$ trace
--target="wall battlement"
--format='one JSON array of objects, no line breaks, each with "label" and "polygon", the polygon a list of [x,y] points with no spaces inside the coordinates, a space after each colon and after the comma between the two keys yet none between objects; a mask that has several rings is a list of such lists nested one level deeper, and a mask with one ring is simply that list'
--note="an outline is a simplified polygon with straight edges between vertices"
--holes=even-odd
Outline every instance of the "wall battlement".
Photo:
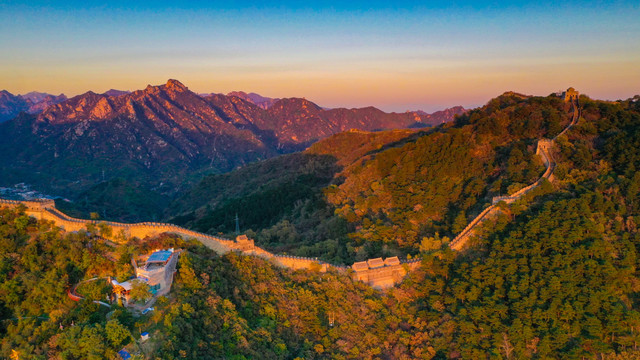
[{"label": "wall battlement", "polygon": [[[236,251],[242,254],[261,257],[279,266],[296,270],[301,269],[313,269],[323,272],[331,270],[343,272],[347,271],[349,267],[333,265],[313,258],[274,254],[255,245],[254,240],[248,238],[244,235],[239,236],[234,240],[226,239],[198,232],[167,223],[147,222],[129,224],[109,221],[98,221],[73,218],[63,213],[55,207],[55,202],[50,200],[21,201],[0,199],[0,206],[17,207],[22,205],[26,207],[25,213],[38,219],[52,221],[55,225],[68,232],[86,230],[87,225],[105,224],[111,227],[114,235],[122,233],[127,237],[136,237],[141,238],[158,235],[162,233],[171,233],[186,239],[195,239],[221,255],[231,251]],[[365,281],[375,287],[382,288],[392,286],[401,281],[406,272],[403,266],[399,265],[394,267],[389,267],[383,270],[373,269],[369,272]],[[354,276],[357,280],[363,280],[362,273],[360,277]]]}]

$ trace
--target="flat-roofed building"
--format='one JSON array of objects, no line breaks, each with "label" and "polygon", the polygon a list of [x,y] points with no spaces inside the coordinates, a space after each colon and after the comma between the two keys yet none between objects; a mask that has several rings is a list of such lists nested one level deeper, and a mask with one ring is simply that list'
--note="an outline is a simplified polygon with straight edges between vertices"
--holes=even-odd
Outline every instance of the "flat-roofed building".
[{"label": "flat-roofed building", "polygon": [[136,276],[137,278],[145,282],[149,285],[151,293],[155,296],[166,295],[170,290],[178,259],[179,253],[173,249],[166,250],[159,250],[152,253],[146,260],[143,266],[138,267],[134,261]]},{"label": "flat-roofed building", "polygon": [[151,293],[154,297],[164,295],[169,293],[172,283],[180,251],[176,251],[172,249],[166,250],[156,250],[147,257],[142,259],[144,264],[139,267],[137,262],[132,259],[132,264],[135,270],[136,278],[128,280],[123,282],[119,282],[115,279],[111,279],[111,283],[118,297],[123,301],[126,306],[130,301],[130,292],[133,286],[134,281],[141,281],[147,284]]}]

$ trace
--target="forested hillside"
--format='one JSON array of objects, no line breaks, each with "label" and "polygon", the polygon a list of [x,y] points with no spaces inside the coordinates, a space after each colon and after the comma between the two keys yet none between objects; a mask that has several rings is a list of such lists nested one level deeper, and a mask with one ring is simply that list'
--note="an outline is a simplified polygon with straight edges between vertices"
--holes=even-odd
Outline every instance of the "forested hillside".
[{"label": "forested hillside", "polygon": [[[419,343],[424,353],[403,353],[409,358],[572,358],[637,358],[639,316],[637,296],[639,290],[638,253],[640,241],[637,224],[640,220],[640,178],[636,170],[640,164],[640,156],[637,132],[640,127],[640,102],[637,98],[615,103],[594,101],[582,96],[583,117],[571,131],[559,138],[553,154],[558,164],[553,183],[509,207],[505,207],[502,215],[485,226],[482,238],[477,238],[469,251],[458,254],[440,246],[443,234],[453,234],[453,224],[434,217],[419,246],[423,259],[422,267],[389,294],[395,301],[386,300],[394,315],[401,329],[408,329],[407,348]],[[508,94],[459,119],[453,126],[388,144],[344,166],[331,187],[325,188],[326,199],[347,193],[337,204],[337,214],[348,205],[365,204],[364,209],[372,208],[371,199],[387,192],[394,204],[418,198],[411,185],[427,194],[438,194],[438,190],[425,186],[433,182],[448,184],[428,170],[420,174],[416,169],[423,163],[435,158],[425,169],[439,168],[453,185],[441,193],[450,208],[476,209],[474,202],[486,202],[489,195],[509,192],[535,179],[543,169],[533,159],[534,138],[554,136],[567,124],[565,106],[553,97],[527,99]],[[379,221],[363,227],[372,212],[354,212],[355,218],[337,215],[346,221],[347,241],[381,229],[385,221],[402,223],[402,218],[391,218],[385,214],[404,214],[413,217],[418,210],[408,211],[381,200],[376,215]],[[474,196],[464,192],[466,169],[476,166],[484,176]],[[364,171],[384,182],[377,188],[354,181],[352,190],[344,185]],[[391,232],[395,238],[408,239],[396,233],[409,233],[410,227],[398,227]],[[391,187],[405,176],[412,180],[403,187]],[[324,146],[337,158],[344,153],[332,146]],[[255,235],[274,234],[274,226]],[[416,186],[416,180],[429,176],[431,180]],[[470,131],[471,141],[457,140]],[[444,220],[445,211],[429,213],[425,215],[440,214]],[[366,238],[380,244],[385,239]],[[448,159],[459,166],[446,165]]]},{"label": "forested hillside", "polygon": [[[558,97],[528,97],[513,93],[505,93],[484,106],[458,117],[455,123],[416,133],[399,131],[378,133],[350,132],[338,134],[315,144],[304,152],[307,156],[330,156],[339,167],[332,179],[317,184],[311,195],[294,199],[281,208],[292,209],[273,215],[271,206],[253,206],[253,200],[280,191],[284,202],[289,194],[288,186],[277,190],[270,187],[270,181],[260,182],[243,192],[228,192],[227,189],[238,189],[267,173],[288,179],[291,175],[280,161],[290,162],[291,158],[279,158],[223,176],[213,176],[206,179],[172,207],[175,214],[181,214],[175,220],[202,231],[226,233],[233,229],[233,218],[238,212],[243,230],[252,229],[258,242],[278,250],[288,250],[298,255],[322,257],[327,260],[348,263],[374,256],[417,253],[420,249],[454,236],[496,196],[510,194],[535,181],[545,170],[535,151],[538,138],[556,136],[570,121],[570,105]],[[215,201],[209,201],[209,194],[227,194],[225,202],[245,205],[232,208]],[[261,223],[241,220],[255,218],[269,219]]]}]

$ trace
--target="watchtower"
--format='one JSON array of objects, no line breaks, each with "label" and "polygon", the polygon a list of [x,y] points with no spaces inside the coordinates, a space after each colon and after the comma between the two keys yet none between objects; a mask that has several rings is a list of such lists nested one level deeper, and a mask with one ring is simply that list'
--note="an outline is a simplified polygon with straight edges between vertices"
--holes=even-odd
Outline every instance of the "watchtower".
[{"label": "watchtower", "polygon": [[563,99],[565,102],[569,102],[574,100],[578,100],[579,96],[579,92],[577,91],[572,87],[570,87],[564,92],[563,93]]}]

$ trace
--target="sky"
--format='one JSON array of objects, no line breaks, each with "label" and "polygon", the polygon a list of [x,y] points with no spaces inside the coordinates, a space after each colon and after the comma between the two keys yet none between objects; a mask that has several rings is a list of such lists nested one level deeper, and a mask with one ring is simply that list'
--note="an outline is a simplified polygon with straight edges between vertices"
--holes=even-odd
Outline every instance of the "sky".
[{"label": "sky", "polygon": [[425,110],[433,111],[456,105],[475,107],[506,91],[537,95],[547,95],[571,86],[594,98],[611,100],[628,98],[640,92],[640,1],[606,1],[511,1],[507,4],[495,1],[289,1],[281,2],[223,1],[191,1],[186,5],[175,2],[137,0],[101,2],[83,1],[1,0],[0,5],[0,88],[15,94],[37,91],[74,96],[90,90],[100,93],[109,89],[134,90],[178,79],[193,91],[201,93],[225,93],[238,90],[274,97],[304,97],[324,107],[360,107],[372,105],[387,111]]}]

